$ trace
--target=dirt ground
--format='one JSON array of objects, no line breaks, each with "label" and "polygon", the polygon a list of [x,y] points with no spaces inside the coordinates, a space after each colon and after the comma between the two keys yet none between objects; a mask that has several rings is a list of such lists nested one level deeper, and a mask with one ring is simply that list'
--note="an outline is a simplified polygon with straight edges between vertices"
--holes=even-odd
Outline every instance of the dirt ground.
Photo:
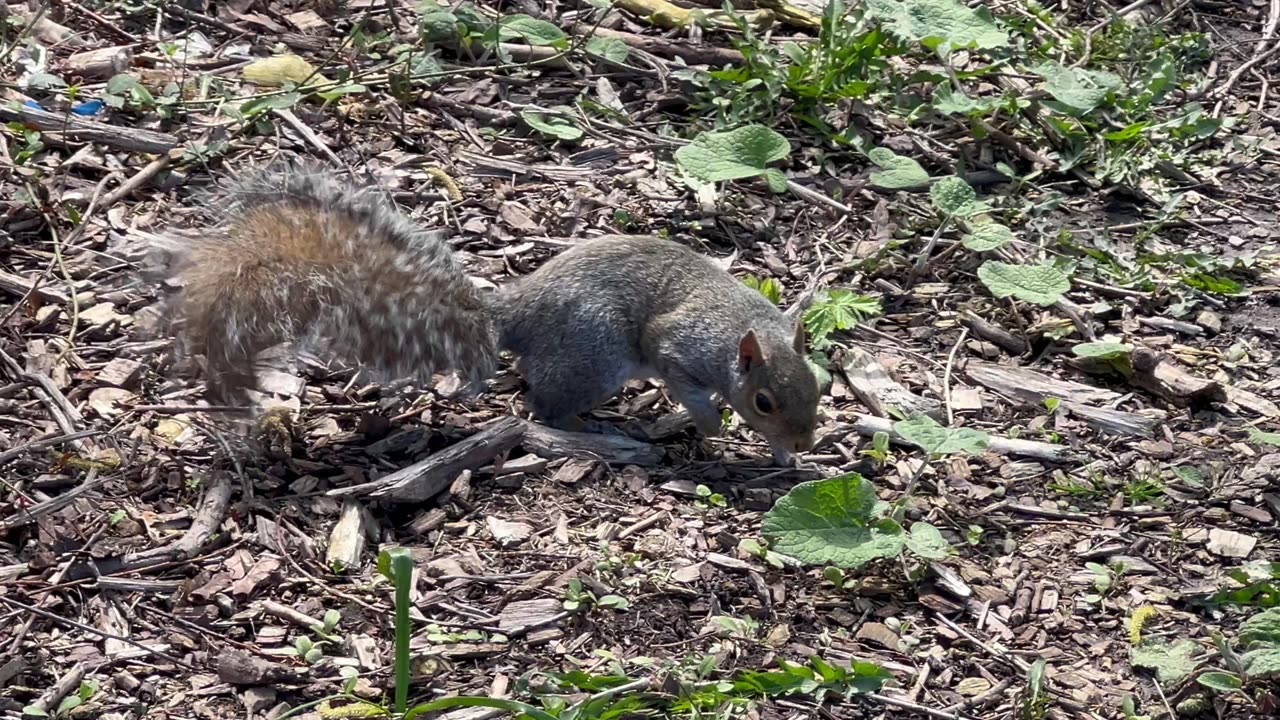
[{"label": "dirt ground", "polygon": [[[1151,362],[1129,377],[1093,373],[1069,348],[1084,338],[1064,309],[993,298],[976,276],[981,257],[950,251],[959,234],[947,233],[918,279],[911,270],[933,231],[916,195],[872,188],[866,158],[806,141],[801,125],[777,129],[794,141],[788,176],[817,193],[772,193],[760,182],[731,183],[711,209],[673,175],[671,131],[700,120],[672,54],[652,45],[642,72],[547,66],[513,71],[442,55],[474,71],[398,97],[391,83],[280,107],[246,122],[199,88],[202,75],[240,84],[241,60],[287,48],[328,72],[379,67],[384,56],[354,50],[351,27],[372,17],[392,32],[415,29],[412,4],[241,2],[176,4],[159,18],[150,4],[54,2],[48,18],[74,35],[26,23],[25,6],[10,6],[10,26],[28,30],[5,64],[48,48],[47,72],[71,78],[73,54],[131,45],[122,65],[84,80],[74,101],[6,80],[0,169],[0,716],[14,718],[90,689],[66,718],[272,718],[340,691],[344,667],[357,670],[356,695],[383,702],[392,684],[392,594],[376,567],[379,550],[406,546],[415,558],[415,699],[462,695],[531,697],[526,686],[548,672],[624,677],[653,693],[818,656],[828,662],[875,661],[895,678],[876,694],[820,701],[803,693],[687,712],[689,717],[1119,718],[1127,695],[1150,717],[1163,717],[1201,689],[1193,679],[1167,685],[1132,663],[1134,610],[1155,607],[1143,636],[1195,643],[1199,669],[1221,668],[1210,635],[1232,636],[1251,608],[1206,603],[1248,561],[1280,561],[1280,449],[1250,432],[1280,432],[1280,290],[1276,226],[1280,114],[1267,55],[1217,99],[1233,124],[1191,148],[1202,172],[1175,181],[1187,196],[1174,212],[1140,188],[1049,171],[1030,182],[1032,203],[1059,192],[1058,205],[1019,213],[1018,233],[1032,249],[1071,235],[1082,274],[1067,296],[1091,334],[1150,349]],[[222,411],[205,406],[197,362],[180,362],[156,320],[163,292],[145,252],[156,234],[207,222],[207,188],[278,156],[303,157],[370,176],[422,225],[445,228],[472,276],[496,284],[531,271],[573,239],[607,232],[662,233],[731,263],[735,275],[778,278],[789,302],[811,289],[842,288],[879,298],[884,313],[837,337],[817,446],[800,468],[778,469],[759,435],[740,424],[710,442],[671,422],[675,407],[656,384],[632,387],[594,415],[642,439],[606,462],[527,438],[446,477],[428,500],[334,493],[417,464],[524,410],[519,377],[507,366],[481,397],[462,401],[432,390],[373,381],[326,352],[263,359],[260,401],[294,414],[285,434],[247,452]],[[797,483],[856,470],[872,481],[886,503],[907,499],[906,519],[935,524],[954,548],[948,559],[886,561],[847,573],[841,587],[821,568],[769,562],[740,544],[761,537],[762,516]],[[1061,448],[1062,456],[999,450],[934,459],[897,444],[883,464],[869,457],[868,397],[880,377],[992,437]],[[1202,30],[1210,40],[1216,83],[1275,45],[1275,3],[1171,2],[1173,31]],[[990,139],[928,144],[870,111],[859,119],[879,142],[941,174],[959,157],[1017,160],[1017,151]],[[599,90],[604,77],[631,121],[601,120],[573,143],[531,131],[520,111],[564,104]],[[131,104],[83,117],[65,113],[121,72],[152,86],[163,73],[193,94],[141,110],[118,80],[110,90]],[[1275,684],[1208,699],[1203,718],[1276,717]],[[1239,280],[1244,291],[1228,296],[1181,284],[1157,256]],[[617,8],[602,28],[668,41],[689,37]],[[512,7],[573,29],[576,7],[528,2]],[[1029,667],[1046,660],[1047,704],[1027,710]],[[1127,284],[1097,273],[1102,246],[1131,261]],[[1062,3],[1082,28],[1110,15],[1103,3]],[[178,52],[196,33],[212,49],[184,65]],[[695,49],[731,51],[726,35],[708,30]],[[34,98],[60,122],[44,126],[23,98]],[[299,658],[299,646],[329,635],[316,655]],[[999,182],[976,185],[981,195],[1013,192]],[[477,708],[450,717],[493,717]],[[857,371],[871,356],[879,372]]]}]

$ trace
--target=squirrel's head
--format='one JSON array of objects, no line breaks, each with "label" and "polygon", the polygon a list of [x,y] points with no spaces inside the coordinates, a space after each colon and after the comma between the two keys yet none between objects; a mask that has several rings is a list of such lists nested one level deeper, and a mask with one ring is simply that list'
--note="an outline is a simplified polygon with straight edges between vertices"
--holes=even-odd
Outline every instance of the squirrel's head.
[{"label": "squirrel's head", "polygon": [[736,367],[738,376],[728,399],[731,406],[748,424],[766,437],[776,454],[779,450],[794,453],[810,450],[814,445],[820,387],[804,356],[805,333],[802,323],[797,322],[792,338],[781,338],[748,330],[739,340]]}]

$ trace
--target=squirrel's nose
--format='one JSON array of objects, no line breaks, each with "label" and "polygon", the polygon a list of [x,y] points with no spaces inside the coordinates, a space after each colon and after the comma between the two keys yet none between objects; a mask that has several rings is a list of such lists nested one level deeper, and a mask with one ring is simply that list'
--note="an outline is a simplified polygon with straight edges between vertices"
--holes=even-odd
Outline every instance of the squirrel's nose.
[{"label": "squirrel's nose", "polygon": [[812,449],[815,445],[815,437],[811,433],[810,435],[804,436],[796,440],[792,444],[792,452],[805,452]]}]

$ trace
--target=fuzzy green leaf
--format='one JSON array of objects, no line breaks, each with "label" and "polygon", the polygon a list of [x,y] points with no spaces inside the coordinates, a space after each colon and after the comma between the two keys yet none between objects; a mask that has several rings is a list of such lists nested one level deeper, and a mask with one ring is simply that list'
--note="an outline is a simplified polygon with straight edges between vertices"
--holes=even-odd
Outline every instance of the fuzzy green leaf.
[{"label": "fuzzy green leaf", "polygon": [[1243,654],[1241,660],[1245,671],[1249,679],[1270,679],[1280,677],[1280,647],[1269,647],[1250,651]]},{"label": "fuzzy green leaf", "polygon": [[945,215],[954,216],[964,216],[972,214],[977,202],[976,193],[972,187],[962,179],[957,177],[947,177],[936,182],[930,189],[930,198],[934,207]]},{"label": "fuzzy green leaf", "polygon": [[893,423],[894,430],[907,441],[921,448],[930,455],[967,454],[979,454],[988,448],[990,438],[986,433],[968,428],[952,428],[944,427],[928,415],[919,415],[910,419]]},{"label": "fuzzy green leaf", "polygon": [[1009,36],[996,22],[987,8],[971,9],[958,0],[866,0],[865,7],[870,17],[879,21],[887,31],[905,40],[919,42],[928,48],[942,50],[968,48],[990,49],[1009,46]]},{"label": "fuzzy green leaf", "polygon": [[515,40],[531,45],[561,47],[567,45],[567,35],[559,28],[551,23],[528,16],[519,14],[505,17],[500,20],[497,28],[498,40],[504,42]]},{"label": "fuzzy green leaf", "polygon": [[994,296],[1001,298],[1013,296],[1021,300],[1043,306],[1049,306],[1058,301],[1070,288],[1070,279],[1064,272],[1050,265],[1014,265],[996,261],[988,261],[978,268],[978,277]]},{"label": "fuzzy green leaf", "polygon": [[547,135],[564,140],[575,140],[581,138],[585,133],[570,120],[567,108],[557,108],[558,112],[550,112],[532,108],[526,108],[520,112],[522,118],[532,128]]},{"label": "fuzzy green leaf", "polygon": [[1074,354],[1080,357],[1106,361],[1126,359],[1132,350],[1130,346],[1122,343],[1104,342],[1089,342],[1075,345],[1072,349]]},{"label": "fuzzy green leaf", "polygon": [[1068,68],[1055,63],[1044,63],[1034,70],[1037,74],[1045,79],[1044,88],[1060,103],[1067,108],[1080,114],[1088,113],[1103,103],[1108,95],[1123,88],[1123,80],[1113,73],[1102,71],[1092,71],[1081,68]]},{"label": "fuzzy green leaf", "polygon": [[953,90],[950,84],[944,82],[939,84],[934,92],[932,106],[936,112],[952,115],[985,115],[991,112],[1000,102],[999,98],[972,98],[959,91]]},{"label": "fuzzy green leaf", "polygon": [[784,193],[788,188],[788,181],[785,174],[775,168],[768,168],[763,171],[763,175],[770,190],[776,193]]},{"label": "fuzzy green leaf", "polygon": [[871,186],[885,190],[896,190],[923,187],[929,183],[929,175],[919,163],[912,158],[901,156],[886,148],[872,148],[868,153],[868,158],[882,170],[870,173],[869,179]]},{"label": "fuzzy green leaf", "polygon": [[834,478],[803,483],[795,487],[765,515],[761,533],[770,541],[773,550],[812,565],[831,565],[845,569],[855,569],[875,560],[897,557],[906,545],[907,538],[900,525],[892,520],[875,516],[877,501],[874,486],[857,473]]},{"label": "fuzzy green leaf", "polygon": [[783,136],[765,126],[752,125],[725,132],[702,132],[689,144],[675,151],[675,160],[681,170],[699,180],[710,183],[753,177],[764,174],[769,164],[786,158],[790,152],[790,144]]},{"label": "fuzzy green leaf", "polygon": [[1013,241],[1014,237],[1012,230],[1003,224],[989,221],[974,224],[970,229],[969,233],[963,236],[962,242],[966,248],[978,252],[993,251],[1004,247]]},{"label": "fuzzy green leaf", "polygon": [[1239,630],[1239,642],[1250,649],[1261,647],[1268,647],[1280,649],[1280,608],[1272,608],[1252,615],[1241,623]]},{"label": "fuzzy green leaf", "polygon": [[615,38],[593,37],[585,43],[585,49],[587,53],[619,63],[625,62],[629,55],[629,48],[624,41]]},{"label": "fuzzy green leaf", "polygon": [[1193,672],[1197,663],[1192,657],[1200,647],[1194,641],[1183,640],[1173,645],[1158,641],[1147,642],[1133,650],[1132,662],[1134,666],[1154,669],[1159,680],[1167,685],[1181,681]]},{"label": "fuzzy green leaf", "polygon": [[951,554],[951,547],[936,527],[930,524],[922,522],[917,522],[912,524],[909,535],[906,540],[907,549],[922,558],[932,560],[944,560]]},{"label": "fuzzy green leaf", "polygon": [[1280,447],[1280,433],[1276,433],[1260,431],[1253,427],[1247,427],[1248,438],[1251,443],[1258,444],[1265,444]]},{"label": "fuzzy green leaf", "polygon": [[1242,687],[1242,682],[1240,678],[1230,673],[1218,672],[1207,672],[1198,676],[1196,679],[1199,684],[1210,689],[1225,693],[1237,691]]}]

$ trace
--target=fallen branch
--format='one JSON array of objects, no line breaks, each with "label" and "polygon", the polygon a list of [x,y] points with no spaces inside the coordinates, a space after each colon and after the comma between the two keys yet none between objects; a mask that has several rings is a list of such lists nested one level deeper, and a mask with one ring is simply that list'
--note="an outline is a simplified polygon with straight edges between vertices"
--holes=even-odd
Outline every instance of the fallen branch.
[{"label": "fallen branch", "polygon": [[431,499],[447,488],[462,471],[477,469],[520,444],[526,431],[526,424],[518,418],[509,416],[496,421],[480,432],[418,462],[376,480],[358,485],[332,489],[327,494],[331,496],[367,496],[399,502],[423,502]]},{"label": "fallen branch", "polygon": [[20,123],[53,135],[47,139],[57,139],[100,143],[119,150],[148,153],[166,153],[178,145],[179,140],[175,135],[131,127],[118,127],[99,122],[81,119],[75,116],[53,113],[28,107],[15,107],[0,104],[0,120]]},{"label": "fallen branch", "polygon": [[660,447],[623,436],[592,433],[578,433],[559,430],[528,422],[523,443],[524,449],[533,454],[546,459],[556,459],[565,457],[600,460],[609,464],[656,465],[664,458],[666,452]]},{"label": "fallen branch", "polygon": [[642,35],[579,23],[574,27],[574,31],[581,35],[616,39],[635,49],[661,57],[678,57],[691,65],[707,65],[711,66],[738,65],[745,63],[745,59],[739,51],[707,44],[701,44],[670,38]]}]

